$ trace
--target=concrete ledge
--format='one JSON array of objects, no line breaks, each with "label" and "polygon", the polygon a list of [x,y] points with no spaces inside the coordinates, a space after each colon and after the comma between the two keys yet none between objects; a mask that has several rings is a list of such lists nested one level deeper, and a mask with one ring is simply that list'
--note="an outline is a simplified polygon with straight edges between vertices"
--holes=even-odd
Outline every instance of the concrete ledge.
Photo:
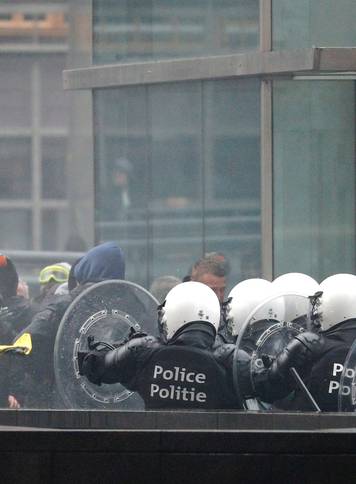
[{"label": "concrete ledge", "polygon": [[116,411],[94,410],[24,410],[0,410],[0,425],[19,427],[25,427],[59,429],[92,429],[171,430],[260,430],[315,430],[356,428],[356,413],[300,413],[272,412],[268,413],[237,411],[222,411],[218,412],[208,411]]}]

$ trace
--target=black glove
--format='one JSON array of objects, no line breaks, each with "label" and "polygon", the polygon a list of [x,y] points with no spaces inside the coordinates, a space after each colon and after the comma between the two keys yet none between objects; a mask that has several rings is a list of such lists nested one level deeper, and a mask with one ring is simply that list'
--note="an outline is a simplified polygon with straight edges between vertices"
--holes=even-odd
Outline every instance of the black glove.
[{"label": "black glove", "polygon": [[84,375],[83,371],[82,370],[84,358],[90,353],[88,352],[78,352],[78,361],[79,373],[80,375]]},{"label": "black glove", "polygon": [[312,367],[313,362],[317,360],[321,354],[324,343],[323,337],[319,334],[308,332],[303,332],[294,337],[272,363],[270,367],[270,376],[271,380],[277,380],[289,377],[290,369],[293,367],[297,370],[302,372],[307,370]]},{"label": "black glove", "polygon": [[89,353],[78,353],[78,357],[79,373],[87,377],[89,381],[97,385],[101,385],[101,379],[104,369],[104,362],[106,351],[92,351]]},{"label": "black glove", "polygon": [[319,334],[308,332],[303,332],[294,337],[282,351],[274,358],[267,355],[260,356],[264,364],[253,370],[251,381],[252,383],[252,392],[264,401],[271,402],[286,397],[291,391],[295,389],[295,381],[290,371],[293,367],[302,375],[310,370],[314,361],[316,361],[321,354],[324,343],[323,337]]}]

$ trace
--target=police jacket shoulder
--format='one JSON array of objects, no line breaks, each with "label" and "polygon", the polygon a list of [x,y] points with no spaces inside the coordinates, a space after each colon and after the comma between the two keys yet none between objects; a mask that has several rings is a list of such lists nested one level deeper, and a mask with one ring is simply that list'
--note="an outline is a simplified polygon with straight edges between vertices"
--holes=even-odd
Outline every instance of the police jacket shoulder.
[{"label": "police jacket shoulder", "polygon": [[329,358],[332,358],[334,353],[337,353],[342,358],[345,354],[345,359],[349,349],[356,338],[356,319],[351,319],[340,323],[327,330],[320,333],[323,337],[324,345],[319,359],[316,364],[323,364],[323,362],[327,362]]},{"label": "police jacket shoulder", "polygon": [[184,326],[172,337],[168,343],[168,345],[188,346],[195,347],[207,350],[212,350],[215,340],[216,335],[214,329],[212,325],[199,321],[195,322],[192,322]]},{"label": "police jacket shoulder", "polygon": [[348,342],[354,339],[354,334],[356,331],[356,319],[350,319],[336,324],[327,330],[320,332],[327,338],[333,338],[338,340]]},{"label": "police jacket shoulder", "polygon": [[147,350],[155,349],[161,345],[161,343],[159,339],[153,336],[149,335],[145,335],[140,337],[135,337],[129,340],[124,346],[126,351],[136,353]]},{"label": "police jacket shoulder", "polygon": [[226,367],[228,367],[232,364],[232,360],[236,346],[237,345],[231,344],[223,344],[218,346],[217,346],[214,351],[214,355],[216,359],[218,362]]},{"label": "police jacket shoulder", "polygon": [[148,352],[154,350],[158,348],[162,345],[161,341],[157,338],[153,336],[149,335],[145,335],[140,337],[134,337],[125,343],[112,350],[108,350],[105,357],[107,362],[107,367],[111,364],[116,364],[121,363],[127,358],[131,357],[138,358],[141,354],[144,355]]},{"label": "police jacket shoulder", "polygon": [[102,352],[101,358],[98,359],[91,369],[92,374],[99,378],[99,381],[103,383],[110,383],[119,382],[125,384],[130,390],[133,385],[133,381],[139,369],[144,366],[146,362],[150,357],[162,344],[159,339],[152,336],[147,335],[142,337],[134,338],[124,344],[113,350]]},{"label": "police jacket shoulder", "polygon": [[[341,373],[348,353],[356,337],[356,319],[351,319],[339,323],[327,330],[321,332],[324,342],[321,353],[313,365],[311,371],[305,380],[306,384],[322,411],[338,411],[338,397]],[[301,392],[297,391],[294,399],[290,405],[290,409],[295,410],[310,410],[310,406]]]}]

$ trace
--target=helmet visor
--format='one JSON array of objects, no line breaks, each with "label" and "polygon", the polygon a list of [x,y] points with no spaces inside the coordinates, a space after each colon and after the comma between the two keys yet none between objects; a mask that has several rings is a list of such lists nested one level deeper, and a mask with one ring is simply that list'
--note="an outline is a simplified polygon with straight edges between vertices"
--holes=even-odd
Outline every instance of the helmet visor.
[{"label": "helmet visor", "polygon": [[40,284],[46,284],[52,281],[52,282],[63,283],[68,281],[69,271],[69,270],[63,267],[59,266],[49,266],[51,267],[46,267],[40,272],[39,279]]}]

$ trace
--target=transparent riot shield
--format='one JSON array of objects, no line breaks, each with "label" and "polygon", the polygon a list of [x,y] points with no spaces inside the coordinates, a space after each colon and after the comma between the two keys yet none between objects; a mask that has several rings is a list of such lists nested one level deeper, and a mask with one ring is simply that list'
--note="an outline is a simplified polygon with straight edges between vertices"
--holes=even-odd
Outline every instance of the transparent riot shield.
[{"label": "transparent riot shield", "polygon": [[339,391],[338,396],[338,412],[356,412],[356,339],[350,349],[345,360],[342,371],[340,381]]},{"label": "transparent riot shield", "polygon": [[128,390],[120,384],[107,384],[95,385],[79,374],[79,354],[90,351],[94,342],[101,342],[105,345],[119,344],[126,341],[132,331],[141,331],[153,335],[157,335],[157,310],[158,302],[151,294],[139,285],[125,281],[111,280],[95,284],[82,292],[72,303],[64,314],[57,333],[54,351],[54,367],[57,389],[66,408],[137,409],[144,409],[144,404],[139,395]]},{"label": "transparent riot shield", "polygon": [[310,298],[297,294],[285,294],[269,298],[256,307],[248,316],[237,339],[234,355],[233,368],[234,387],[240,403],[243,408],[254,410],[268,410],[275,407],[246,392],[245,388],[254,388],[254,379],[263,367],[268,367],[280,352],[284,349],[294,336],[301,332],[313,330],[312,312],[313,304]]}]

